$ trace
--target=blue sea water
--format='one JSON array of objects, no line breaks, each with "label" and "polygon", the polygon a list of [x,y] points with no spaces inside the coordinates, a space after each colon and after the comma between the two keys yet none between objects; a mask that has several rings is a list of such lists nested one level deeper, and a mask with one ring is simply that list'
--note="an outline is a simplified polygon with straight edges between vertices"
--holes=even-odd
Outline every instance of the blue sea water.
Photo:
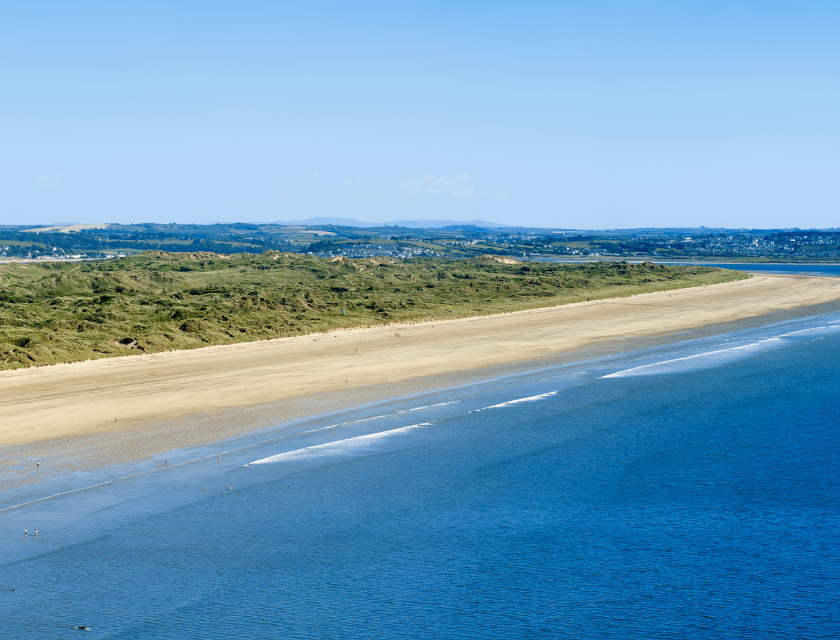
[{"label": "blue sea water", "polygon": [[809,264],[801,263],[750,263],[746,262],[736,263],[704,262],[691,262],[695,264],[745,271],[756,273],[800,275],[840,277],[840,264],[820,263]]},{"label": "blue sea water", "polygon": [[206,448],[168,452],[166,469],[150,461],[69,477],[38,486],[42,500],[30,488],[0,494],[0,638],[60,638],[78,635],[77,625],[89,626],[89,638],[833,638],[840,636],[840,314],[828,314],[520,374],[390,401],[284,425]]},{"label": "blue sea water", "polygon": [[[840,277],[840,264],[834,263],[778,263],[756,262],[735,262],[731,263],[714,261],[690,260],[673,261],[653,259],[649,261],[657,264],[707,266],[756,273],[779,275],[795,275],[818,276]],[[576,264],[594,264],[596,259],[585,260],[581,259],[571,260],[567,259],[535,258],[536,261]],[[633,259],[633,262],[641,262],[645,259]]]}]

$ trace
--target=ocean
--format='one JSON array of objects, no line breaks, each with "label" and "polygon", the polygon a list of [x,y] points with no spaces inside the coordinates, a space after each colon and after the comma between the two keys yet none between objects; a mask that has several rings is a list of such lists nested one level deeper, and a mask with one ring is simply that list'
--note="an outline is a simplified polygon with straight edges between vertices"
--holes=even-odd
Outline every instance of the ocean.
[{"label": "ocean", "polygon": [[284,424],[208,447],[168,452],[157,459],[60,477],[0,494],[0,638],[75,638],[85,626],[88,638],[694,638],[834,638],[840,636],[840,313],[829,313],[510,375]]},{"label": "ocean", "polygon": [[[649,261],[657,264],[705,266],[744,271],[757,274],[782,275],[824,276],[840,277],[840,264],[834,263],[776,263],[724,262],[701,260],[685,260],[673,261],[654,259]],[[538,261],[574,264],[595,264],[598,259],[578,260],[543,258],[539,258]],[[643,259],[633,259],[634,263],[644,261]]]},{"label": "ocean", "polygon": [[[840,276],[840,264],[820,263],[730,263],[708,262],[690,262],[694,264],[746,271],[756,273],[820,276],[831,276],[836,277]],[[666,263],[670,264],[680,264],[678,263]]]}]

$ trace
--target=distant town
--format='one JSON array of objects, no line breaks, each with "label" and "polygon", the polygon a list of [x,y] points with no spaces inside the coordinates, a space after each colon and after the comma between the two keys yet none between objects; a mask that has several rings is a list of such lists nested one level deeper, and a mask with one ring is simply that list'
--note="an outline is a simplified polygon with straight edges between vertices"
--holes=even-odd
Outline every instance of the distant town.
[{"label": "distant town", "polygon": [[487,254],[525,259],[602,260],[682,260],[776,262],[840,262],[840,229],[817,230],[675,229],[639,229],[594,231],[480,226],[472,224],[453,224],[432,228],[413,228],[406,226],[357,227],[334,224],[204,224],[141,224],[57,225],[46,227],[0,226],[0,260],[99,259],[125,256],[149,250],[174,252],[257,253],[272,250],[329,257],[365,257],[388,256],[399,258],[432,257],[465,258]]}]

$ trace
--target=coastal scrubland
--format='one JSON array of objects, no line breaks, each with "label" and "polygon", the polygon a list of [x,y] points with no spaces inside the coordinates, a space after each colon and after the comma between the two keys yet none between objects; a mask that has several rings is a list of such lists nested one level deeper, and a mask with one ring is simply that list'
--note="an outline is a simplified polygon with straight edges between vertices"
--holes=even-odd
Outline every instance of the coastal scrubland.
[{"label": "coastal scrubland", "polygon": [[270,251],[260,254],[169,253],[152,251],[125,258],[90,262],[48,262],[0,266],[0,369],[5,369],[251,341],[355,327],[483,315],[727,282],[747,278],[745,273],[708,267],[618,263],[568,264],[517,261],[490,256],[458,261],[432,258],[400,259],[329,259]]}]

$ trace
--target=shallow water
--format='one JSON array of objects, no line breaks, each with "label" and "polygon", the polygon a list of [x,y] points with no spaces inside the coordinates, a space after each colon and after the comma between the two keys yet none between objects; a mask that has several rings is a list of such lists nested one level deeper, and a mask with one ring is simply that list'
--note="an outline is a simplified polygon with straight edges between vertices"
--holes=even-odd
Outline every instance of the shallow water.
[{"label": "shallow water", "polygon": [[[168,452],[166,469],[149,461],[67,476],[0,494],[0,606],[4,638],[62,637],[87,624],[90,638],[252,637],[317,638],[486,638],[539,637],[628,638],[830,638],[840,633],[839,453],[840,313],[514,375],[289,423],[213,446]],[[22,537],[24,527],[40,530],[38,539]]]},{"label": "shallow water", "polygon": [[696,264],[759,273],[778,274],[840,277],[840,264],[821,263],[751,263],[747,262],[735,263],[703,262],[692,262],[689,264]]},{"label": "shallow water", "polygon": [[[699,266],[708,266],[757,273],[812,276],[825,276],[840,277],[840,264],[834,263],[790,263],[756,262],[721,262],[705,260],[684,260],[674,261],[655,259],[648,260],[657,264]],[[540,258],[535,261],[575,264],[594,264],[597,259],[582,260]],[[631,262],[635,263],[645,261],[644,259],[632,259]]]}]

